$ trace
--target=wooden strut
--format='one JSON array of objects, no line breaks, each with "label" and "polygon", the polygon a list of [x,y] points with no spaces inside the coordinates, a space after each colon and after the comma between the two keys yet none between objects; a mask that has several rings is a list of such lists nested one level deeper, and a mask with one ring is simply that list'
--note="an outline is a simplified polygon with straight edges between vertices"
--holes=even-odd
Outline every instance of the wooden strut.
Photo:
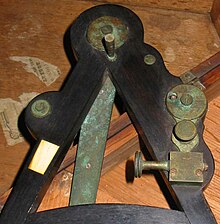
[{"label": "wooden strut", "polygon": [[[20,224],[29,223],[54,223],[54,217],[58,223],[64,222],[67,224],[72,222],[81,223],[80,217],[89,209],[87,214],[100,212],[99,218],[102,222],[101,214],[112,211],[121,223],[138,222],[142,220],[160,223],[179,223],[216,223],[212,214],[203,196],[202,191],[211,179],[214,171],[213,160],[210,152],[202,139],[203,129],[202,118],[198,123],[198,131],[200,142],[197,149],[204,151],[204,158],[209,167],[205,175],[203,184],[199,186],[191,186],[171,184],[167,181],[166,173],[161,173],[166,185],[180,210],[169,212],[165,210],[149,208],[143,208],[131,207],[127,208],[106,206],[102,207],[93,206],[87,207],[81,206],[71,207],[65,210],[57,210],[57,216],[52,212],[35,213],[48,186],[57,172],[72,142],[102,85],[104,72],[107,67],[110,71],[110,75],[113,82],[128,111],[130,117],[153,159],[160,160],[167,159],[170,150],[176,150],[170,139],[170,135],[175,122],[165,109],[164,100],[167,93],[172,87],[181,83],[180,79],[174,77],[166,70],[160,55],[154,48],[143,43],[143,29],[139,18],[131,11],[123,7],[111,5],[103,5],[88,10],[77,19],[72,27],[71,36],[72,46],[78,55],[79,61],[74,71],[74,75],[70,76],[65,86],[61,91],[42,94],[33,100],[26,109],[26,124],[38,141],[35,148],[31,152],[8,200],[1,214],[0,223],[9,224],[16,223]],[[128,37],[124,44],[116,50],[117,60],[109,61],[104,52],[93,49],[88,42],[84,33],[90,22],[104,15],[120,18],[129,28]],[[28,168],[42,140],[52,143],[60,147],[43,175]],[[50,114],[40,119],[31,114],[31,106],[38,100],[46,100],[51,106]],[[156,62],[149,66],[145,64],[143,58],[149,54],[154,55]],[[132,220],[127,211],[141,213],[140,219]],[[91,223],[98,223],[97,216],[86,219]],[[157,219],[148,216],[149,211],[153,214],[160,214]],[[125,122],[126,129],[131,126],[126,117]],[[67,211],[75,215],[67,217]],[[160,143],[155,136],[160,136]],[[121,219],[123,213],[126,218]],[[109,220],[113,219],[109,215]]]}]

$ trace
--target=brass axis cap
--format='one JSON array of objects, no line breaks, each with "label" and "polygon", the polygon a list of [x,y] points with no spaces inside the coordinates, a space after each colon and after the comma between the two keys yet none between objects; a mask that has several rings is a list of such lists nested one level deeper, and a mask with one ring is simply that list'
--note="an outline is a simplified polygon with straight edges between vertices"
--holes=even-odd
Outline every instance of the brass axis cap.
[{"label": "brass axis cap", "polygon": [[119,48],[120,47],[126,42],[128,35],[128,28],[121,20],[116,17],[108,16],[103,16],[98,18],[91,23],[88,28],[87,35],[87,39],[90,44],[96,49],[101,51],[105,51],[105,49],[103,45],[103,39],[105,35],[109,34],[113,34],[113,35],[115,39],[115,49]]},{"label": "brass axis cap", "polygon": [[166,99],[166,103],[168,111],[175,117],[182,120],[186,119],[187,120],[192,120],[198,118],[202,116],[206,110],[207,106],[207,102],[206,98],[204,94],[199,88],[192,85],[185,84],[181,84],[176,86],[168,92]]}]

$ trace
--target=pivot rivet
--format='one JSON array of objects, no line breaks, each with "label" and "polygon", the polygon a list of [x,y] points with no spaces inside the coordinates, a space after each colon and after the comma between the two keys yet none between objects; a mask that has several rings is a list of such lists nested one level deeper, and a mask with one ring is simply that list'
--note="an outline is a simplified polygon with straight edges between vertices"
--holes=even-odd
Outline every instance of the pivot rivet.
[{"label": "pivot rivet", "polygon": [[149,65],[153,65],[156,61],[156,59],[154,55],[148,54],[144,57],[144,60],[145,64]]},{"label": "pivot rivet", "polygon": [[31,111],[34,116],[38,118],[42,118],[48,115],[51,111],[51,107],[48,101],[44,100],[37,100],[34,102],[33,103],[31,107]]}]

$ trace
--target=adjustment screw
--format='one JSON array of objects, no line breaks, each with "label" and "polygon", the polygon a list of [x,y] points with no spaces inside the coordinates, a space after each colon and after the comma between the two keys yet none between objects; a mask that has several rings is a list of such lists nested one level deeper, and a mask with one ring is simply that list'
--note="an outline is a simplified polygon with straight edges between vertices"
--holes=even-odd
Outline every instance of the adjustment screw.
[{"label": "adjustment screw", "polygon": [[145,56],[144,59],[145,64],[149,65],[153,65],[156,61],[156,59],[154,55],[149,54]]},{"label": "adjustment screw", "polygon": [[142,158],[142,153],[140,152],[136,152],[135,155],[134,168],[134,173],[135,177],[141,177],[142,175],[142,171],[145,170],[164,170],[169,171],[169,161],[144,161]]},{"label": "adjustment screw", "polygon": [[42,118],[48,115],[51,111],[51,107],[48,101],[44,100],[37,100],[34,102],[33,103],[31,107],[31,111],[34,116],[38,118]]}]

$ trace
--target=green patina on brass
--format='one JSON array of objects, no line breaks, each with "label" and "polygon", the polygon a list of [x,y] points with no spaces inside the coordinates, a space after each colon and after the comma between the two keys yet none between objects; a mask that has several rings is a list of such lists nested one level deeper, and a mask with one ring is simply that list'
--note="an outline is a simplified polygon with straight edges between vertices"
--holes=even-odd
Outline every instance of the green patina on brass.
[{"label": "green patina on brass", "polygon": [[[167,108],[175,120],[176,122],[171,138],[172,142],[176,145],[179,151],[170,151],[170,159],[166,161],[143,161],[141,152],[136,152],[134,165],[135,165],[135,177],[141,177],[143,170],[164,170],[169,171],[169,181],[177,183],[203,183],[203,174],[208,168],[207,164],[203,163],[203,152],[191,152],[199,143],[199,139],[196,126],[198,121],[205,113],[207,106],[207,101],[205,96],[203,92],[198,88],[192,85],[182,84],[175,87],[167,94],[166,101]],[[192,78],[192,74],[189,74],[185,77],[189,79]]]},{"label": "green patina on brass", "polygon": [[151,54],[147,54],[146,56],[145,54],[144,60],[145,64],[149,65],[153,65],[156,61],[156,60],[155,56]]},{"label": "green patina on brass", "polygon": [[167,94],[166,101],[167,106],[168,110],[175,118],[183,120],[183,119],[190,120],[196,119],[200,117],[205,113],[207,106],[207,101],[205,96],[203,92],[198,88],[192,85],[184,84],[182,84],[175,87]]},{"label": "green patina on brass", "polygon": [[51,107],[48,101],[44,100],[36,100],[31,106],[31,112],[34,116],[38,118],[42,118],[46,116],[51,113]]},{"label": "green patina on brass", "polygon": [[90,44],[96,49],[101,51],[105,51],[105,49],[103,45],[103,40],[104,36],[111,33],[114,36],[115,40],[115,49],[116,49],[122,46],[126,41],[128,37],[128,28],[122,21],[115,17],[108,16],[104,16],[98,18],[91,23],[88,28],[87,35],[87,39]]},{"label": "green patina on brass", "polygon": [[100,91],[89,112],[85,119],[81,128],[79,142],[78,146],[73,180],[71,193],[70,200],[70,205],[89,204],[95,203],[98,186],[100,177],[102,164],[107,137],[108,130],[110,121],[113,103],[115,95],[115,87],[108,76],[105,83]]}]

